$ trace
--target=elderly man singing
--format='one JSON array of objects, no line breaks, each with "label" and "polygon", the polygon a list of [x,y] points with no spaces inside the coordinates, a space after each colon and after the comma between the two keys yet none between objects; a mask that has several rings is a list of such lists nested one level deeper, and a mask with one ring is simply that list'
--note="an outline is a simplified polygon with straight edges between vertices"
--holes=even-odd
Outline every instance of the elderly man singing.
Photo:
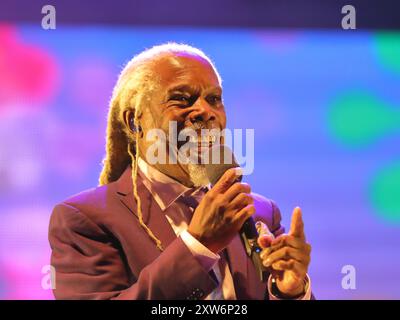
[{"label": "elderly man singing", "polygon": [[[179,161],[149,162],[146,155],[155,142],[145,138],[153,129],[161,130],[168,135],[171,122],[176,122],[178,132],[187,129],[225,129],[226,115],[222,97],[221,79],[211,60],[200,50],[184,44],[167,43],[147,50],[134,57],[123,70],[114,89],[109,109],[105,157],[99,187],[80,193],[55,206],[50,222],[49,239],[52,250],[51,263],[56,272],[54,295],[59,299],[312,299],[311,286],[307,272],[310,261],[311,246],[306,242],[300,208],[294,208],[290,230],[286,235],[282,227],[280,211],[274,202],[252,192],[249,185],[238,181],[238,169],[228,169],[212,187],[202,164],[184,163]],[[259,278],[253,263],[247,254],[239,232],[244,222],[251,216],[261,225],[258,242],[262,249],[260,256],[262,263],[270,272],[265,281]],[[173,149],[166,147],[167,153]]]}]

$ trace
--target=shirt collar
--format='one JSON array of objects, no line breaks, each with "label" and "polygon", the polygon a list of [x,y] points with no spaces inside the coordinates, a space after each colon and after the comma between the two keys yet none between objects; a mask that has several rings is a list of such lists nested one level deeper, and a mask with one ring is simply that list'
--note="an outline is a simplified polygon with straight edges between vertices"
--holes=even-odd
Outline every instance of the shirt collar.
[{"label": "shirt collar", "polygon": [[143,183],[152,195],[163,212],[173,203],[183,195],[191,195],[197,193],[202,187],[189,188],[172,178],[159,171],[147,163],[141,158],[139,156],[138,162],[138,166],[140,170],[139,174],[143,177]]}]

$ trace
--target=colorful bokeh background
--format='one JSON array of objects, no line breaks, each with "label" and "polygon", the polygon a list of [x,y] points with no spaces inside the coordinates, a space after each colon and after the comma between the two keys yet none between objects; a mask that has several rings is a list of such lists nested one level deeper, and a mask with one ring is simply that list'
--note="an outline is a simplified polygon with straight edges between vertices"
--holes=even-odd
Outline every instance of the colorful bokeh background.
[{"label": "colorful bokeh background", "polygon": [[[39,25],[19,24],[2,24],[0,31],[0,299],[53,299],[51,291],[42,289],[42,267],[49,264],[50,252],[47,237],[48,222],[53,206],[69,196],[97,185],[104,149],[107,106],[113,86],[122,67],[132,56],[147,47],[169,41],[185,42],[199,47],[212,57],[224,80],[224,96],[230,128],[255,128],[255,173],[247,178],[255,191],[275,200],[282,210],[284,225],[289,226],[292,209],[299,204],[303,210],[307,237],[313,246],[310,274],[315,295],[320,299],[400,299],[400,32],[362,32],[243,29],[155,28],[136,27],[64,26],[51,31],[42,30]],[[354,265],[356,272],[356,290],[344,290],[341,285],[344,265]]]}]

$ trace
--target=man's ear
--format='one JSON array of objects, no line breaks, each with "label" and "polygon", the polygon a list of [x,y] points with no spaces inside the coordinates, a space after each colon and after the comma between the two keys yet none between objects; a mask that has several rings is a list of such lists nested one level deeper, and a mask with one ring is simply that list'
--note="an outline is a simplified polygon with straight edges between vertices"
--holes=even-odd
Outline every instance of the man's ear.
[{"label": "man's ear", "polygon": [[[125,124],[133,134],[137,132],[137,129],[134,122],[134,111],[132,110],[127,110],[123,112],[123,119]],[[139,124],[139,133],[141,130],[141,128]]]},{"label": "man's ear", "polygon": [[134,116],[134,112],[130,110],[125,110],[123,113],[123,120],[126,127],[130,129],[128,130],[132,130],[131,125],[130,126],[131,122],[131,118]]}]

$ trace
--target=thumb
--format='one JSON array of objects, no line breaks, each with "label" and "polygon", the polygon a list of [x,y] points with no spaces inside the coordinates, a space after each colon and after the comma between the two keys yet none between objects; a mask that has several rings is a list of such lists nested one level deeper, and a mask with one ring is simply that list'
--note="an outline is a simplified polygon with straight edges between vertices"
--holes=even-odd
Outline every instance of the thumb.
[{"label": "thumb", "polygon": [[291,226],[290,228],[289,235],[291,235],[298,238],[305,239],[304,229],[304,225],[302,217],[302,212],[300,208],[301,207],[296,207],[293,211],[291,222]]},{"label": "thumb", "polygon": [[216,194],[221,193],[223,193],[228,190],[233,183],[240,180],[240,179],[242,175],[242,169],[239,167],[235,167],[227,170],[211,189],[209,192],[216,193]]},{"label": "thumb", "polygon": [[274,238],[275,238],[273,234],[269,230],[267,225],[261,221],[257,221],[256,224],[256,228],[258,232],[259,236],[257,242],[260,247],[265,248],[270,247],[271,244]]}]

